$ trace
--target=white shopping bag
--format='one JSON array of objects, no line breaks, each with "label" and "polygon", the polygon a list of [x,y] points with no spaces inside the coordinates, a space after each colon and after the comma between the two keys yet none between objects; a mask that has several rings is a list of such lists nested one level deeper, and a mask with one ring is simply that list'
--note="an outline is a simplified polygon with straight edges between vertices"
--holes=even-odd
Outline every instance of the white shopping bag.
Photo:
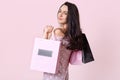
[{"label": "white shopping bag", "polygon": [[60,41],[48,40],[47,39],[35,38],[34,46],[33,51],[32,57],[31,64],[30,68],[33,70],[42,71],[42,72],[55,73],[56,71],[58,57],[60,45]]}]

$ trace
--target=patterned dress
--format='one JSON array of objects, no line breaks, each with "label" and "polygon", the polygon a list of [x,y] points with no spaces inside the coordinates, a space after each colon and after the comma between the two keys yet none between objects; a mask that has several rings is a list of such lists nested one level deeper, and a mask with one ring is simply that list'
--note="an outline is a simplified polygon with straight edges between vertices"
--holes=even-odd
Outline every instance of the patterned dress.
[{"label": "patterned dress", "polygon": [[51,39],[53,40],[57,40],[61,41],[61,44],[59,53],[57,66],[57,70],[55,74],[44,72],[43,75],[43,80],[68,80],[69,76],[68,71],[69,61],[71,53],[71,50],[67,50],[65,47],[66,43],[67,45],[68,43],[69,42],[61,37],[55,37],[53,32],[52,35]]}]

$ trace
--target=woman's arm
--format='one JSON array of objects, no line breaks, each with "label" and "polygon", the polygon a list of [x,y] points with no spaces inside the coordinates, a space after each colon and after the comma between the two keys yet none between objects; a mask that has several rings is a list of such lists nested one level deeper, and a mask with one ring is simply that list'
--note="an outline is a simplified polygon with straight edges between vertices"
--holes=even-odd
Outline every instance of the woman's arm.
[{"label": "woman's arm", "polygon": [[43,35],[44,40],[45,39],[49,39],[51,35],[53,28],[52,26],[47,26],[44,28]]},{"label": "woman's arm", "polygon": [[43,38],[46,39],[48,39],[48,33],[44,32],[43,34]]}]

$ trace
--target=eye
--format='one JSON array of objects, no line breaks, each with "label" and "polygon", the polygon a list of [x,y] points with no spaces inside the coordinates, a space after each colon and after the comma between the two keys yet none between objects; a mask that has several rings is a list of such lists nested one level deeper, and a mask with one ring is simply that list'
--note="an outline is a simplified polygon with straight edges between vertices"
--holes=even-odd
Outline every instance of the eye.
[{"label": "eye", "polygon": [[62,11],[60,10],[57,12],[60,13]]},{"label": "eye", "polygon": [[68,12],[64,12],[65,15],[68,15]]}]

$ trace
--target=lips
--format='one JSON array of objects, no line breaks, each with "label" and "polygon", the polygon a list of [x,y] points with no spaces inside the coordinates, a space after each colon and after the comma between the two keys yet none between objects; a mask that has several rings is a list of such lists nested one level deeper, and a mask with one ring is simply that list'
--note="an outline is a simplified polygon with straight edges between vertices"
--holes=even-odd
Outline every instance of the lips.
[{"label": "lips", "polygon": [[60,20],[62,20],[62,18],[57,18]]}]

